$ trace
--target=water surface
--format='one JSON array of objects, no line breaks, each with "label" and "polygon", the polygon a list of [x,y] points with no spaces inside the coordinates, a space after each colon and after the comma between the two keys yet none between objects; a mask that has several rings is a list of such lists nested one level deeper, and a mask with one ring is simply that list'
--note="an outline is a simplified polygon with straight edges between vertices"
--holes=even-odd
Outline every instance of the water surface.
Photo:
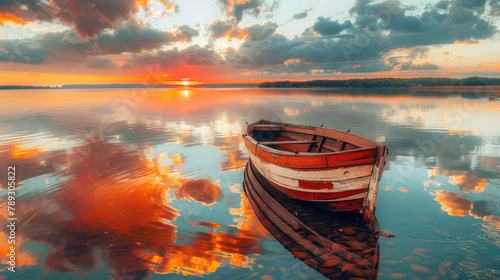
[{"label": "water surface", "polygon": [[[107,90],[69,90],[1,91],[0,96],[0,171],[6,175],[8,166],[16,166],[17,259],[15,273],[7,271],[8,231],[4,229],[1,234],[1,275],[11,279],[180,279],[186,278],[237,279],[323,279],[322,275],[292,256],[260,223],[242,189],[243,171],[248,158],[241,136],[241,131],[246,122],[264,119],[324,126],[351,132],[387,145],[390,151],[388,163],[381,179],[376,212],[381,228],[406,239],[380,239],[380,256],[379,279],[500,279],[500,190],[500,102],[469,93],[374,90],[179,89]],[[0,193],[1,215],[7,219],[7,176],[0,176],[2,187]]]}]

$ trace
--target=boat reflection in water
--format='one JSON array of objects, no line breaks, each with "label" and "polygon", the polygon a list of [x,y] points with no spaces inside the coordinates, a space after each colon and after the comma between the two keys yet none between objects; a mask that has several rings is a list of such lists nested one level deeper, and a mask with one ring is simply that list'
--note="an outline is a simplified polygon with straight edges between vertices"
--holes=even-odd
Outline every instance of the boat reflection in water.
[{"label": "boat reflection in water", "polygon": [[256,170],[250,160],[244,172],[244,184],[245,192],[257,216],[266,228],[292,255],[330,279],[377,279],[378,269],[380,256],[378,242],[378,224],[375,217],[371,225],[366,225],[361,214],[346,212],[329,212],[307,202],[295,200],[283,194],[271,186],[269,182]]}]

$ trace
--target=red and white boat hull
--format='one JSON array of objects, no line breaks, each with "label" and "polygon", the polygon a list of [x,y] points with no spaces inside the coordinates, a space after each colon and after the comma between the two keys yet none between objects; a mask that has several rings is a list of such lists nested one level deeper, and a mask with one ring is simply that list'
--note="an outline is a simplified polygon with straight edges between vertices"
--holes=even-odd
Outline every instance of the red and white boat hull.
[{"label": "red and white boat hull", "polygon": [[[285,194],[292,198],[303,200],[323,202],[337,202],[353,200],[362,200],[367,197],[368,189],[373,168],[373,165],[368,165],[345,168],[341,168],[326,170],[315,170],[301,171],[279,166],[266,162],[251,154],[250,159],[255,168],[276,188]],[[358,203],[360,207],[363,203]],[[359,209],[349,209],[351,210],[360,210]]]},{"label": "red and white boat hull", "polygon": [[386,147],[361,137],[344,132],[318,127],[285,124],[274,122],[263,121],[249,125],[244,141],[250,155],[250,161],[257,171],[274,187],[291,198],[313,202],[332,211],[363,211],[367,209],[373,213],[375,207],[378,185],[387,152]]}]

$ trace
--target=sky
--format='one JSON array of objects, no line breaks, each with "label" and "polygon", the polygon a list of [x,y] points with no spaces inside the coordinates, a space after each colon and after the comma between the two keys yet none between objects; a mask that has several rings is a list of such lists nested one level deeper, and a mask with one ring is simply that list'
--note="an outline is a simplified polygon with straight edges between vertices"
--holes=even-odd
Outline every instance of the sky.
[{"label": "sky", "polygon": [[127,83],[188,85],[222,83],[256,83],[265,81],[284,80],[335,79],[373,77],[449,77],[460,78],[472,76],[500,77],[500,38],[499,34],[500,0],[380,1],[361,0],[351,1],[329,0],[319,1],[289,0],[18,0],[1,0],[0,5],[0,85],[21,85],[54,86],[66,84],[94,84]]}]

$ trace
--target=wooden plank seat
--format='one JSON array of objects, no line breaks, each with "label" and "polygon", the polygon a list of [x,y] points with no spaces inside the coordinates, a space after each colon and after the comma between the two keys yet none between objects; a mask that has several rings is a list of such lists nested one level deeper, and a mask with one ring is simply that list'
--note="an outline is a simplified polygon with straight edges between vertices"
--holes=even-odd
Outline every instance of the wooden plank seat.
[{"label": "wooden plank seat", "polygon": [[283,126],[279,125],[278,125],[261,124],[257,125],[254,125],[252,128],[252,130],[281,130]]},{"label": "wooden plank seat", "polygon": [[316,143],[316,141],[267,141],[265,142],[259,142],[260,144],[265,145],[275,145],[292,144],[307,144]]}]

